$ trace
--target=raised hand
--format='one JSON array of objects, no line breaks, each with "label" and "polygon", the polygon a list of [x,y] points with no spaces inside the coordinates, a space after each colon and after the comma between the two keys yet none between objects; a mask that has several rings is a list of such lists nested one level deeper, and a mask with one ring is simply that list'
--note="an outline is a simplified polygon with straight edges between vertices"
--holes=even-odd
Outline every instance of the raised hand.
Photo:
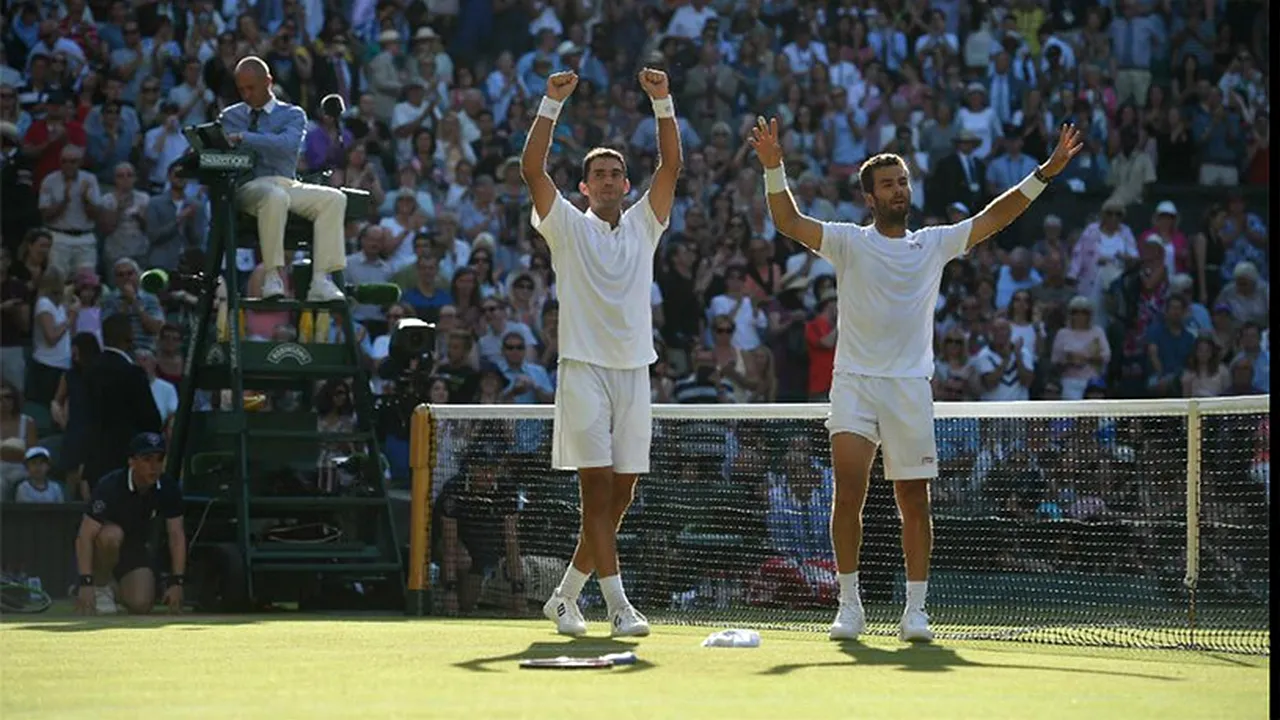
[{"label": "raised hand", "polygon": [[756,125],[752,128],[752,132],[748,142],[755,151],[763,167],[767,169],[781,166],[783,153],[779,140],[778,121],[774,118],[767,122],[762,116],[757,118]]},{"label": "raised hand", "polygon": [[579,79],[575,71],[565,71],[552,74],[547,80],[546,97],[556,101],[562,101],[568,98],[572,94],[578,83]]},{"label": "raised hand", "polygon": [[1042,174],[1049,178],[1057,176],[1084,147],[1084,137],[1073,124],[1063,123],[1058,142],[1051,155],[1040,167]]},{"label": "raised hand", "polygon": [[646,67],[639,72],[638,78],[642,88],[650,98],[656,100],[668,97],[670,93],[667,74],[663,71]]}]

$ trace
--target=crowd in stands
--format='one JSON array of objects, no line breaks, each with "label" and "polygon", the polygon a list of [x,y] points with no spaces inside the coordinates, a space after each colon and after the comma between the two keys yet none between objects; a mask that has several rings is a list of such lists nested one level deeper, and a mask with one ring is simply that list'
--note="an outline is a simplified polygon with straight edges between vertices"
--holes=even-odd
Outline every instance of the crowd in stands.
[{"label": "crowd in stands", "polygon": [[[279,98],[304,106],[311,117],[299,171],[334,170],[327,182],[369,191],[373,211],[346,224],[348,283],[398,283],[402,301],[390,307],[355,306],[360,345],[371,370],[384,359],[396,320],[414,316],[437,323],[439,341],[428,399],[438,403],[550,403],[554,397],[558,351],[554,268],[546,244],[532,228],[518,158],[549,73],[575,68],[582,80],[556,126],[549,171],[563,193],[581,209],[581,159],[595,145],[615,146],[628,158],[632,202],[644,192],[656,162],[656,123],[634,76],[641,65],[664,69],[671,76],[685,159],[669,230],[656,254],[652,307],[659,360],[652,369],[655,403],[822,401],[830,388],[836,316],[833,266],[775,231],[766,206],[759,166],[744,139],[757,114],[780,119],[791,185],[801,212],[821,220],[867,223],[868,211],[852,180],[861,161],[878,151],[902,154],[913,176],[912,226],[959,221],[1017,183],[1046,158],[1064,121],[1084,129],[1088,146],[1040,201],[1087,211],[1031,215],[948,267],[938,293],[934,387],[938,401],[1217,396],[1269,392],[1269,218],[1240,190],[1269,183],[1268,4],[1247,0],[830,0],[88,0],[12,2],[3,19],[0,88],[3,378],[0,417],[5,498],[46,498],[50,460],[60,477],[74,477],[79,377],[100,351],[105,317],[130,315],[135,359],[147,371],[165,423],[175,416],[193,297],[185,292],[152,295],[139,287],[140,272],[152,267],[189,271],[203,266],[210,215],[206,190],[170,169],[189,148],[181,127],[212,119],[238,98],[232,70],[252,53],[269,63]],[[1205,213],[1186,214],[1157,190],[1199,184],[1223,197]],[[252,339],[296,338],[288,314],[258,312],[246,317]],[[250,295],[261,287],[261,259],[244,249],[238,265]],[[334,92],[349,100],[340,122],[319,113],[319,99]],[[325,386],[325,408],[344,389]],[[375,379],[375,391],[391,392],[392,381]]]}]

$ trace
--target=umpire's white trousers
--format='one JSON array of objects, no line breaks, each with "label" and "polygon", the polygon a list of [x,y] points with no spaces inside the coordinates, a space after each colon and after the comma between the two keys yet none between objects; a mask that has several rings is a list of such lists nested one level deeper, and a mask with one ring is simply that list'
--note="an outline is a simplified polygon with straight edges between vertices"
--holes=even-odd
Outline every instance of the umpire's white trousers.
[{"label": "umpire's white trousers", "polygon": [[294,212],[314,222],[314,242],[312,250],[313,272],[331,273],[344,269],[346,257],[344,243],[346,196],[338,188],[304,183],[293,179],[277,176],[268,176],[255,179],[240,186],[237,191],[237,199],[241,210],[257,217],[263,264],[269,268],[283,268],[286,264],[283,237],[288,214]]}]

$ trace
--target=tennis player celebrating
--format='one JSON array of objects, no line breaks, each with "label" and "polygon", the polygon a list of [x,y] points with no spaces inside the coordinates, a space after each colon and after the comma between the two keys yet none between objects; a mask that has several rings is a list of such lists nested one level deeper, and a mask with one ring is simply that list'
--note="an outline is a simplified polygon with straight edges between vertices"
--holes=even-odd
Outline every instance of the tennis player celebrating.
[{"label": "tennis player celebrating", "polygon": [[631,501],[638,474],[648,472],[651,434],[649,367],[655,360],[650,302],[654,252],[668,223],[682,161],[680,139],[665,72],[646,68],[639,73],[640,84],[651,99],[657,122],[659,161],[649,192],[623,213],[622,202],[630,190],[625,159],[615,150],[597,147],[586,154],[579,188],[591,207],[584,215],[560,195],[545,168],[556,117],[579,80],[573,71],[552,74],[521,157],[521,171],[534,203],[532,224],[545,239],[551,252],[561,310],[559,330],[560,353],[552,449],[553,468],[578,471],[582,509],[581,535],[570,566],[543,611],[562,634],[583,635],[587,627],[576,601],[592,570],[597,573],[614,636],[643,636],[649,634],[648,620],[629,603],[623,588],[616,551],[616,532]]},{"label": "tennis player celebrating", "polygon": [[776,229],[829,259],[837,271],[838,303],[837,346],[828,422],[835,479],[831,532],[840,589],[839,610],[829,632],[831,639],[853,639],[865,629],[865,616],[858,590],[858,568],[862,531],[862,513],[876,447],[883,443],[886,476],[893,484],[903,525],[902,542],[906,568],[906,606],[898,633],[902,640],[928,642],[934,637],[924,610],[932,540],[929,480],[938,476],[930,380],[933,370],[933,314],[944,265],[1013,222],[1083,147],[1077,129],[1065,125],[1052,156],[1022,182],[991,202],[979,214],[958,224],[908,231],[905,225],[910,205],[910,179],[902,157],[880,153],[862,164],[858,178],[873,219],[872,226],[819,222],[800,214],[786,183],[776,121],[759,118],[750,141],[765,170],[766,195]]}]

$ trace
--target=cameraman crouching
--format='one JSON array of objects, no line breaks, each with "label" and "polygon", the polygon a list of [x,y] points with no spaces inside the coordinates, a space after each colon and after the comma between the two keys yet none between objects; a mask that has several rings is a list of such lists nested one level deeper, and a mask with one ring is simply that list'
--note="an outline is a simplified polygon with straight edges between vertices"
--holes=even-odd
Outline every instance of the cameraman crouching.
[{"label": "cameraman crouching", "polygon": [[509,584],[509,608],[518,615],[525,615],[526,609],[525,586],[517,532],[517,516],[519,501],[515,485],[499,477],[502,467],[501,448],[494,444],[480,443],[469,448],[468,459],[461,472],[445,483],[436,501],[433,526],[437,535],[433,543],[444,590],[444,612],[449,615],[472,611],[479,600],[482,579],[486,572],[498,568],[500,559],[504,558]]},{"label": "cameraman crouching", "polygon": [[183,498],[178,482],[162,476],[166,443],[158,433],[138,434],[131,443],[128,468],[107,473],[96,485],[82,521],[75,545],[80,582],[76,602],[77,612],[84,614],[115,614],[118,610],[112,579],[117,582],[124,607],[132,614],[149,614],[155,605],[155,560],[147,545],[152,521],[159,511],[165,519],[173,572],[163,599],[173,613],[180,611],[183,598],[183,583],[186,560],[186,540],[183,519]]}]

